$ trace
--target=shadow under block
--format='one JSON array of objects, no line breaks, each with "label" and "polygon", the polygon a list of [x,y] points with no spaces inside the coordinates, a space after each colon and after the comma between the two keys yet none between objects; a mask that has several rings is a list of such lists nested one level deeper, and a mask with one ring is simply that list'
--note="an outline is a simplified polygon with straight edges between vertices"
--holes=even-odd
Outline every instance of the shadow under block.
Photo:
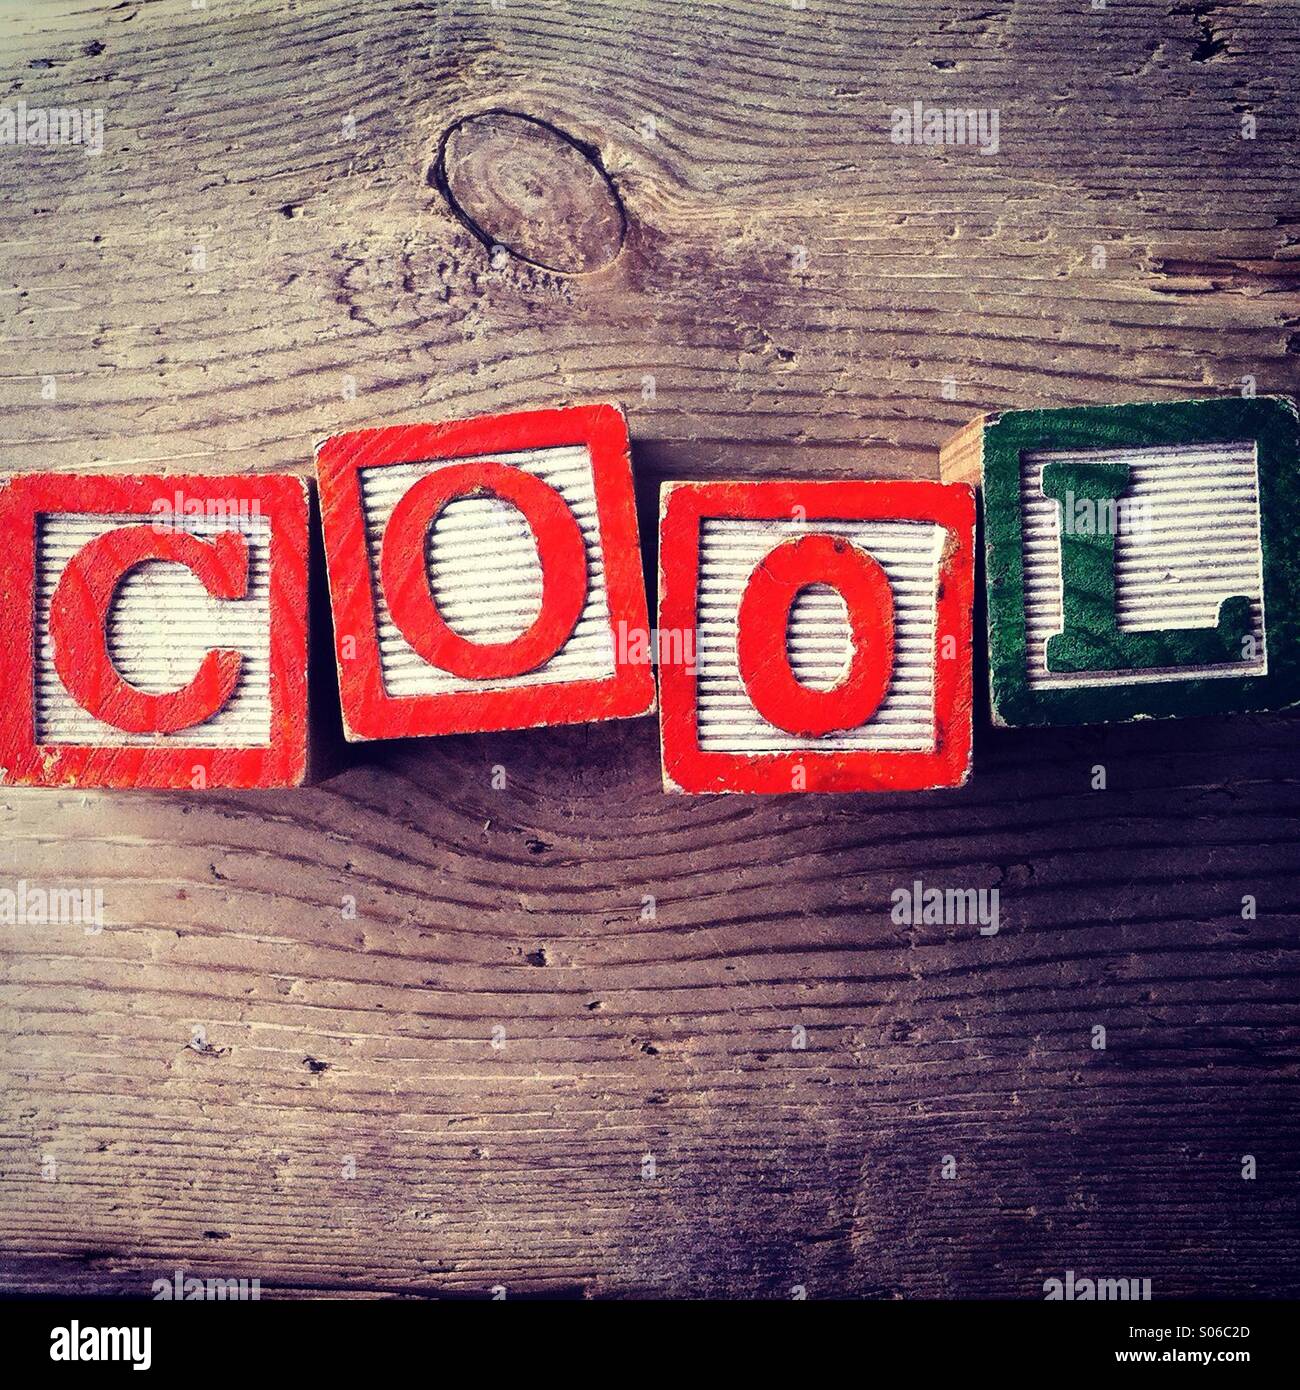
[{"label": "shadow under block", "polygon": [[654,679],[647,648],[648,620],[626,422],[616,405],[590,405],[445,423],[364,430],[331,438],[318,450],[317,469],[345,735],[353,741],[534,727],[642,715],[654,710]]},{"label": "shadow under block", "polygon": [[974,498],[970,487],[925,481],[782,482],[666,483],[661,497],[659,642],[662,762],[665,788],[688,793],[901,791],[961,785],[970,771]]},{"label": "shadow under block", "polygon": [[26,786],[194,789],[299,785],[306,775],[308,482],[288,475],[118,476],[48,473],[14,476],[0,482],[0,674],[6,698],[0,708],[0,782]]},{"label": "shadow under block", "polygon": [[991,702],[998,725],[1061,725],[1288,708],[1300,702],[1300,455],[1296,405],[1283,397],[1234,398],[1002,413],[971,422],[940,453],[944,478],[982,483]]}]

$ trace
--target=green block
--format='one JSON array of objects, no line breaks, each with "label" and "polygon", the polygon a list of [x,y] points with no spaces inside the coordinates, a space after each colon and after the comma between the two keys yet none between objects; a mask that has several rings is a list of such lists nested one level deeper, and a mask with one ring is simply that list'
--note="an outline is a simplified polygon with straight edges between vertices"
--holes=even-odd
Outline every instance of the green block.
[{"label": "green block", "polygon": [[1294,402],[1278,396],[1010,412],[977,420],[941,451],[945,479],[982,482],[991,698],[994,720],[1001,725],[1063,725],[1286,708],[1300,703],[1300,422]]}]

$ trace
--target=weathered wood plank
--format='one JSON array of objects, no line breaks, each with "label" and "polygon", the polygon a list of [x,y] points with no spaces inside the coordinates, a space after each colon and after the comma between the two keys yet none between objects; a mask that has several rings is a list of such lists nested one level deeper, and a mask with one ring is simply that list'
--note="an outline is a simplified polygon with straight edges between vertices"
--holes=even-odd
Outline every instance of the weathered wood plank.
[{"label": "weathered wood plank", "polygon": [[[138,1292],[175,1269],[257,1277],[270,1290],[763,1293],[1037,1296],[1063,1270],[1151,1277],[1156,1294],[1300,1293],[1296,1226],[1297,722],[1284,716],[1054,732],[989,730],[981,711],[970,785],[914,798],[685,799],[662,795],[654,721],[355,748],[325,786],[258,797],[1,793],[0,883],[102,885],[108,927],[4,926],[0,1235],[6,1288]],[[340,430],[608,397],[628,404],[646,539],[665,478],[936,476],[937,445],[978,411],[1237,390],[1294,391],[1300,314],[1293,110],[1300,18],[1286,3],[971,4],[788,10],[778,5],[291,5],[209,0],[209,6],[51,4],[4,16],[4,101],[104,107],[104,150],[0,149],[1,436],[5,468],[310,470],[312,443]],[[623,249],[605,268],[564,276],[489,250],[429,181],[443,134],[467,115],[520,111],[593,148],[627,219]],[[1000,110],[1000,153],[891,144],[890,110],[915,100]],[[999,934],[891,921],[891,892],[914,881],[1002,891]]]}]

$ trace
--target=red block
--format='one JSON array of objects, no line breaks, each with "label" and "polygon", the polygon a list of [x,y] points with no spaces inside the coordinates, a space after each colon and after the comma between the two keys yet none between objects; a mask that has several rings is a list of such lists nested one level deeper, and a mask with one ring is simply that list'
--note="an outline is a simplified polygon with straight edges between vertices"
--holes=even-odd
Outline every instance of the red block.
[{"label": "red block", "polygon": [[662,759],[666,789],[686,792],[897,791],[962,785],[968,775],[971,755],[974,496],[969,486],[931,481],[673,483],[664,487],[661,507],[659,632]]},{"label": "red block", "polygon": [[98,476],[54,473],[13,476],[0,485],[0,677],[7,696],[0,708],[0,783],[34,786],[187,788],[296,786],[305,776],[307,737],[307,483],[291,476]]},{"label": "red block", "polygon": [[532,727],[640,715],[654,708],[654,681],[644,640],[648,627],[626,424],[617,406],[597,405],[515,414],[435,425],[394,426],[330,438],[318,451],[317,466],[345,733],[352,741]]}]

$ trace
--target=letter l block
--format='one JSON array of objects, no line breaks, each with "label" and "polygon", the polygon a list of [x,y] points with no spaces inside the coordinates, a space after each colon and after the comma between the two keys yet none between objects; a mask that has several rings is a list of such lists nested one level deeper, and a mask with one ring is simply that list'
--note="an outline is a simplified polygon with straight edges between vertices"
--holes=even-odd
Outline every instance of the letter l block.
[{"label": "letter l block", "polygon": [[976,420],[941,450],[941,472],[948,479],[982,482],[992,712],[1000,725],[1063,725],[1286,708],[1300,703],[1300,452],[1296,406],[1284,397],[1235,398],[1011,412]]}]

